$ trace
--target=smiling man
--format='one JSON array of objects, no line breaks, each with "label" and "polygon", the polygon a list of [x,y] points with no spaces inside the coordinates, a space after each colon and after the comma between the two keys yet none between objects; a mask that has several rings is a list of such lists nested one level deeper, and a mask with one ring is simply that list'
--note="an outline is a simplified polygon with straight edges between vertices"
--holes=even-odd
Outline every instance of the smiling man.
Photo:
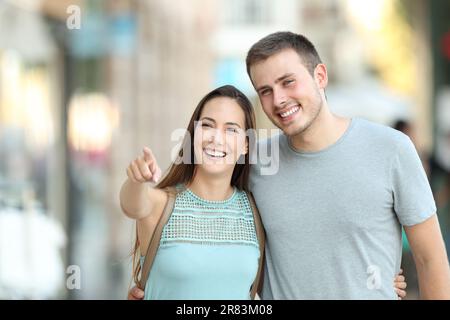
[{"label": "smiling man", "polygon": [[436,213],[436,207],[428,181],[414,146],[407,136],[393,129],[358,118],[348,119],[331,114],[324,92],[328,82],[327,70],[312,43],[303,36],[289,32],[278,32],[265,37],[252,46],[247,55],[247,71],[260,99],[265,114],[283,133],[260,143],[267,149],[277,140],[279,147],[279,170],[276,175],[264,175],[260,172],[262,165],[253,166],[251,185],[267,233],[265,278],[262,299],[398,299],[391,283],[400,267],[402,243],[402,226],[404,227],[414,255],[418,273],[421,297],[432,299],[450,299],[450,271]]}]

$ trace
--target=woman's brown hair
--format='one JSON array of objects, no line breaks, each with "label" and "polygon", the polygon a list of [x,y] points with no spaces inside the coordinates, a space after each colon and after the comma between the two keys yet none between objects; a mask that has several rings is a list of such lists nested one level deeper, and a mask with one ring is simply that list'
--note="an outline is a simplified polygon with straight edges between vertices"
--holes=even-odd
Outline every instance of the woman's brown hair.
[{"label": "woman's brown hair", "polygon": [[[254,110],[250,101],[243,93],[233,86],[229,85],[225,85],[213,90],[201,99],[193,113],[188,125],[186,134],[183,141],[181,148],[178,154],[178,159],[171,165],[163,179],[157,184],[155,188],[163,189],[167,187],[175,186],[178,184],[187,184],[191,182],[194,176],[195,171],[194,150],[193,140],[196,122],[199,121],[203,109],[207,102],[215,98],[226,97],[233,99],[241,108],[245,115],[245,130],[255,129],[256,125]],[[236,187],[240,190],[248,191],[248,185],[250,170],[250,163],[249,158],[254,146],[250,144],[254,142],[247,135],[248,149],[250,151],[245,154],[245,159],[244,164],[240,161],[236,164],[232,174],[231,185]],[[133,256],[133,278],[135,283],[139,283],[139,276],[141,268],[139,258],[139,241],[136,233],[136,239],[132,254]],[[189,155],[183,153],[187,151]]]}]

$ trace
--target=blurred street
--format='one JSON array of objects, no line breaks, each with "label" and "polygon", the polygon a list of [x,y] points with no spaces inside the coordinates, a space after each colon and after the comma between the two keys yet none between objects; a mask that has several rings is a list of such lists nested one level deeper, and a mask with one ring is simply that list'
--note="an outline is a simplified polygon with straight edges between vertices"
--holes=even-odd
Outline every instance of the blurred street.
[{"label": "blurred street", "polygon": [[[328,69],[330,81],[326,94],[331,111],[343,116],[364,118],[397,128],[411,137],[421,157],[432,186],[446,247],[450,249],[450,0],[323,0],[185,0],[174,3],[166,0],[0,0],[0,299],[125,299],[131,284],[131,254],[136,225],[121,212],[118,192],[126,177],[126,166],[146,146],[151,147],[163,171],[170,165],[173,150],[181,140],[173,132],[187,125],[192,112],[205,93],[220,85],[233,84],[251,98],[256,111],[258,128],[274,129],[263,112],[246,72],[245,55],[252,44],[269,33],[288,30],[306,35],[315,44]],[[408,242],[404,236],[403,270],[408,282],[407,299],[419,299],[416,270]]]}]

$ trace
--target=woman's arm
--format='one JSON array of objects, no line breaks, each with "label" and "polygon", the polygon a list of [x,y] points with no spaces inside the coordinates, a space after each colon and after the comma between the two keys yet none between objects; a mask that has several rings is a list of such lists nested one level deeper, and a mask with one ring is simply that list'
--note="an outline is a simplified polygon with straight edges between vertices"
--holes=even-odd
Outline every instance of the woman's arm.
[{"label": "woman's arm", "polygon": [[120,192],[120,204],[122,209],[127,216],[133,219],[140,220],[146,218],[153,210],[155,203],[160,196],[161,191],[151,187],[145,182],[157,182],[161,175],[161,171],[158,166],[155,158],[149,148],[145,147],[143,150],[143,155],[133,160],[127,168],[127,179],[122,186]]}]

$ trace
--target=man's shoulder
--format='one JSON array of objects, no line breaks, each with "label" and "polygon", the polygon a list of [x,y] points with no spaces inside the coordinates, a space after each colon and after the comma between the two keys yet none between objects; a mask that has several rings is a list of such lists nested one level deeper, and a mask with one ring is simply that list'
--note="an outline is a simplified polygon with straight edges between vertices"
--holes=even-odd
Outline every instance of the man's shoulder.
[{"label": "man's shoulder", "polygon": [[410,138],[402,132],[386,125],[378,123],[362,118],[357,119],[359,126],[358,137],[364,140],[365,142],[377,145],[380,144],[386,147],[390,146],[396,148],[403,145],[410,143]]}]

